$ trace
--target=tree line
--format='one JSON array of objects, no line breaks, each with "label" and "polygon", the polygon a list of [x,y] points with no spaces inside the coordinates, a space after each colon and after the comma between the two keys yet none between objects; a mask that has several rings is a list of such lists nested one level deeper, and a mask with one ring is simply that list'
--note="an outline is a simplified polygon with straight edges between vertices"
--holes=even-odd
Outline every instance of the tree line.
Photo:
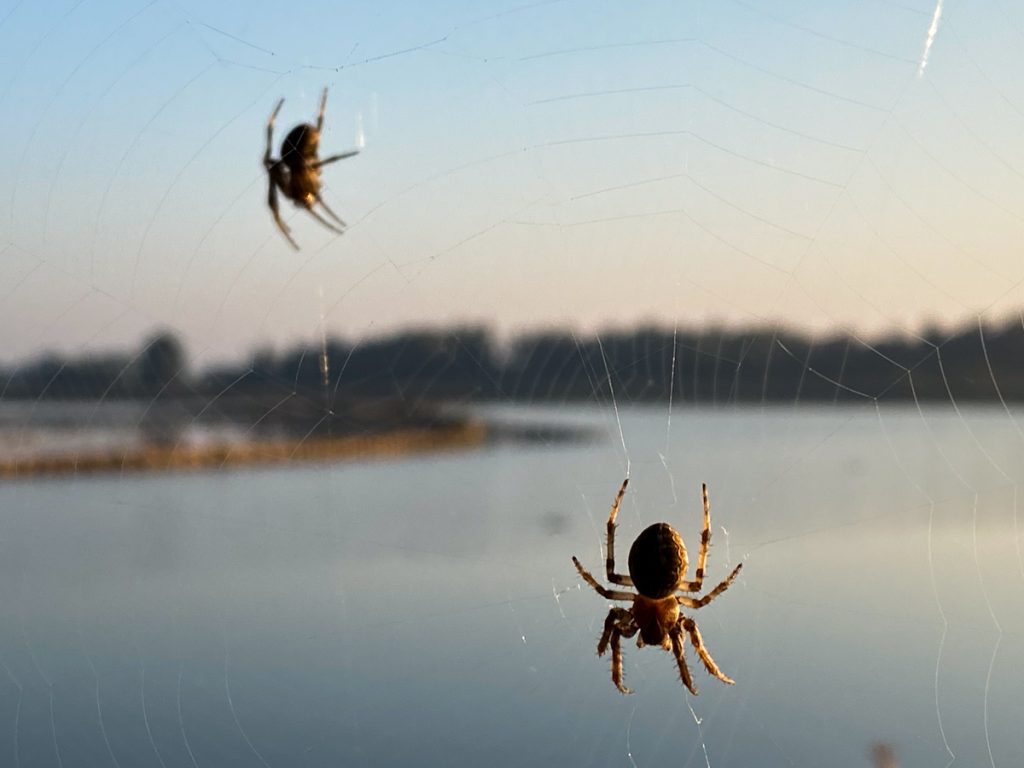
[{"label": "tree line", "polygon": [[258,351],[246,365],[223,365],[203,371],[190,371],[184,346],[172,333],[160,333],[131,354],[66,359],[51,354],[0,372],[0,399],[34,399],[223,398],[235,395],[264,400],[285,393],[300,393],[317,402],[370,399],[418,402],[497,400],[538,403],[628,401],[672,401],[705,405],[760,402],[793,403],[900,401],[1024,401],[1024,325],[1018,320],[993,327],[970,326],[951,333],[925,332],[920,335],[870,339],[839,333],[822,339],[782,329],[679,328],[650,326],[583,337],[565,330],[551,330],[500,343],[482,326],[409,331],[357,342],[337,339],[280,352]]}]

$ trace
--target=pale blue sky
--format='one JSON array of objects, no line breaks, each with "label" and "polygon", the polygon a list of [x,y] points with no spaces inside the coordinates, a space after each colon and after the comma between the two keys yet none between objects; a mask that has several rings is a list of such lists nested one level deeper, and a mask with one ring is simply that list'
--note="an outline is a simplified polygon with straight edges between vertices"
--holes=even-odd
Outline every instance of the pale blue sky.
[{"label": "pale blue sky", "polygon": [[[417,323],[485,322],[503,333],[557,323],[585,331],[646,321],[745,324],[775,321],[813,329],[913,330],[929,319],[998,318],[1020,306],[1024,265],[1019,246],[1024,219],[1024,8],[1005,2],[946,2],[923,75],[920,64],[936,5],[913,0],[649,2],[494,2],[254,3],[140,1],[0,2],[0,258],[3,264],[0,361],[47,349],[106,349],[133,344],[158,325],[179,329],[199,363],[318,337],[322,330],[356,339]],[[301,253],[293,252],[271,224],[261,164],[263,125],[277,98],[285,98],[274,149],[291,125],[311,118],[322,86],[331,87],[323,152],[347,150],[365,136],[364,153],[325,170],[326,199],[352,226],[340,239],[286,206]]]}]

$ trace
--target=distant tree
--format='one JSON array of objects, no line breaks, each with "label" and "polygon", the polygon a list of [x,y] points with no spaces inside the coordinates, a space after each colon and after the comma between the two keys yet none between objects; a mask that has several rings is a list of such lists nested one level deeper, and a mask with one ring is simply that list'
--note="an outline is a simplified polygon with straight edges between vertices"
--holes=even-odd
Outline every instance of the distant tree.
[{"label": "distant tree", "polygon": [[147,394],[154,394],[162,390],[168,394],[179,393],[185,383],[187,361],[183,346],[176,336],[169,332],[162,332],[146,342],[138,360],[137,380],[142,391]]},{"label": "distant tree", "polygon": [[929,343],[935,345],[942,344],[950,334],[942,330],[936,321],[929,321],[924,326],[919,333],[919,337]]},{"label": "distant tree", "polygon": [[262,347],[254,352],[252,357],[251,368],[254,373],[264,376],[273,375],[277,362],[273,350],[267,347]]}]

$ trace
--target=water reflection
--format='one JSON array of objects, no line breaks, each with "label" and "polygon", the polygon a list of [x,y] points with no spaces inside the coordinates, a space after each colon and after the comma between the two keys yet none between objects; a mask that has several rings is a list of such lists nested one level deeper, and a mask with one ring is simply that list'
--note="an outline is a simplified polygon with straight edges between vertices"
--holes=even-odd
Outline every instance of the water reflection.
[{"label": "water reflection", "polygon": [[[692,701],[697,726],[670,655],[625,644],[627,684],[641,692],[623,698],[608,683],[608,661],[593,655],[606,607],[591,590],[581,590],[569,556],[600,563],[609,487],[621,480],[623,457],[616,427],[603,410],[575,414],[616,437],[602,443],[517,448],[504,444],[479,453],[404,461],[191,475],[76,479],[0,485],[0,756],[19,765],[232,765],[624,765],[679,764],[720,766],[867,765],[866,744],[897,744],[901,766],[947,764],[950,750],[963,765],[1005,764],[1024,759],[1016,725],[1023,716],[1024,653],[1015,486],[997,474],[957,417],[934,412],[770,411],[677,414],[667,452],[664,411],[624,411],[623,430],[634,478],[619,520],[623,543],[655,520],[669,520],[692,543],[701,530],[700,481],[710,483],[716,531],[708,579],[717,584],[741,558],[746,567],[727,597],[695,613],[706,641],[737,686],[717,686],[693,663],[702,694]],[[1004,467],[1024,466],[1004,419],[968,413],[974,437]]]}]

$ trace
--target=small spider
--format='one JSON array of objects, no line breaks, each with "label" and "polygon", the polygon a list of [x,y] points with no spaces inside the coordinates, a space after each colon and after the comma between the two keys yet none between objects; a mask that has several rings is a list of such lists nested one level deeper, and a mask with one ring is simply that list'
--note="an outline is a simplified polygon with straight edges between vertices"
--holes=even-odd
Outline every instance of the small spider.
[{"label": "small spider", "polygon": [[669,523],[655,523],[644,530],[632,544],[628,558],[629,576],[614,573],[614,536],[617,514],[628,484],[628,478],[623,482],[611,507],[607,525],[606,577],[610,583],[636,587],[637,593],[605,589],[573,556],[572,561],[583,579],[607,600],[632,601],[630,610],[619,607],[610,607],[597,648],[598,655],[603,656],[610,643],[612,654],[612,681],[621,693],[632,693],[623,683],[623,669],[620,637],[632,638],[638,631],[637,646],[654,645],[673,652],[684,685],[696,696],[697,690],[684,657],[684,637],[688,635],[699,657],[710,674],[728,684],[735,684],[719,668],[705,647],[695,620],[680,613],[679,606],[696,609],[705,606],[729,587],[742,568],[739,564],[727,578],[700,599],[676,594],[676,592],[699,592],[702,586],[711,534],[709,498],[706,485],[702,485],[704,523],[694,581],[685,580],[688,558],[683,539]]},{"label": "small spider", "polygon": [[[321,197],[320,169],[325,165],[357,155],[359,150],[353,150],[321,159],[317,155],[320,136],[323,126],[328,91],[326,87],[323,92],[316,125],[300,124],[291,130],[282,143],[281,158],[276,160],[271,157],[274,122],[285,100],[279,101],[267,122],[267,145],[263,161],[264,166],[269,176],[268,203],[277,225],[290,244],[298,251],[298,246],[290,234],[290,230],[280,217],[277,194],[278,190],[287,198],[306,210],[326,227],[341,235],[346,223],[328,207]],[[332,224],[315,211],[313,207],[317,202],[338,225]]]}]

